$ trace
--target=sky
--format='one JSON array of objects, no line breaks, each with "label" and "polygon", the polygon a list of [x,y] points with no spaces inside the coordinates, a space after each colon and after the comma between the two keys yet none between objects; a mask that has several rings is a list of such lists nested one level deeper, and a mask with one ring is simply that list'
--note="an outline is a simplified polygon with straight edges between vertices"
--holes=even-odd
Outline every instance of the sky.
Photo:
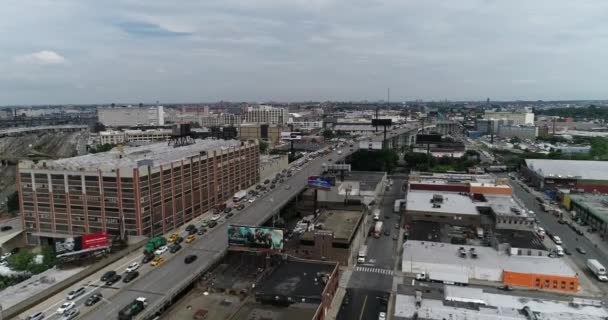
[{"label": "sky", "polygon": [[607,99],[608,92],[608,0],[290,0],[113,0],[97,1],[75,0],[3,0],[0,9],[0,105],[31,104],[174,102],[249,101],[349,101],[386,99],[389,87],[392,101],[415,100],[516,100]]}]

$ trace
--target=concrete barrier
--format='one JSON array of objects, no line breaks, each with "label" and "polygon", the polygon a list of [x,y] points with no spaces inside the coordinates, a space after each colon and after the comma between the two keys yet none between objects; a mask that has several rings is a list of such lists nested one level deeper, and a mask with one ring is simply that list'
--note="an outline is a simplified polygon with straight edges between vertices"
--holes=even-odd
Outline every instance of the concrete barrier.
[{"label": "concrete barrier", "polygon": [[50,287],[45,289],[23,301],[20,302],[12,306],[5,310],[0,311],[0,319],[10,319],[15,317],[52,296],[96,272],[130,254],[133,252],[137,251],[147,242],[147,238],[142,238],[139,242],[135,243],[120,251],[91,265],[73,276],[59,282]]}]

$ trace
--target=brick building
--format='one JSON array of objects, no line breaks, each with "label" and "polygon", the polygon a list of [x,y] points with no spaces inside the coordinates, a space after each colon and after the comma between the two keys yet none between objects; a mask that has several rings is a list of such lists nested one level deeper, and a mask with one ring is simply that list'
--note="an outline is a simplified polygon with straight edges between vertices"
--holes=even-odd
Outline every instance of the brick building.
[{"label": "brick building", "polygon": [[255,184],[259,178],[259,149],[257,144],[230,140],[198,140],[194,144],[178,147],[174,147],[163,143],[51,161],[20,161],[18,168],[18,187],[22,221],[29,243],[38,243],[56,238],[105,231],[111,234],[119,234],[122,229],[128,234],[150,236],[163,234],[189,221],[228,199],[237,191]]}]

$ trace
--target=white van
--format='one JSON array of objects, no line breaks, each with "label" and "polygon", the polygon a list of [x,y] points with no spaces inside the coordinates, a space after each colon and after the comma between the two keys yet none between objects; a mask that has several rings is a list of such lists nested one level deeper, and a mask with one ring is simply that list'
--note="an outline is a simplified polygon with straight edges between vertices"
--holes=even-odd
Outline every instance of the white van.
[{"label": "white van", "polygon": [[558,236],[553,236],[553,240],[555,244],[560,245],[562,244],[562,241],[560,237]]},{"label": "white van", "polygon": [[564,250],[561,245],[556,245],[555,247],[555,251],[557,255],[557,256],[561,257],[564,256]]}]

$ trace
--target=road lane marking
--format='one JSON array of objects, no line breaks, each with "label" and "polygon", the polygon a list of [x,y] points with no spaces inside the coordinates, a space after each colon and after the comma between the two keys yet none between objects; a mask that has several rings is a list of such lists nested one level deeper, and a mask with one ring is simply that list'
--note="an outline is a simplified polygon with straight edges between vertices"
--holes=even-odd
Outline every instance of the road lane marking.
[{"label": "road lane marking", "polygon": [[366,304],[368,296],[366,295],[364,299],[364,300],[360,313],[359,320],[361,320],[362,319]]}]

